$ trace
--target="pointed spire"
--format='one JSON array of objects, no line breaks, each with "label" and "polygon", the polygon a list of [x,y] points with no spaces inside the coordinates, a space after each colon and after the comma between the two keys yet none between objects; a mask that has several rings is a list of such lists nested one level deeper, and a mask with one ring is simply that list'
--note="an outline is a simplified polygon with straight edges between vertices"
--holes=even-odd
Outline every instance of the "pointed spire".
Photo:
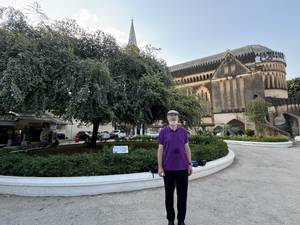
[{"label": "pointed spire", "polygon": [[135,32],[133,21],[133,17],[131,20],[131,25],[130,29],[129,38],[127,46],[133,46],[138,47],[137,44]]}]

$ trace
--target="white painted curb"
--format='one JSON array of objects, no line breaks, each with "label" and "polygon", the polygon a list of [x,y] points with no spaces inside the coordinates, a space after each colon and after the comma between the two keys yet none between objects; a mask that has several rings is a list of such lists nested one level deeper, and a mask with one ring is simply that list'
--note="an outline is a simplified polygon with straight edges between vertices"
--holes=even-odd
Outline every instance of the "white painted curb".
[{"label": "white painted curb", "polygon": [[[8,176],[0,176],[0,194],[9,194],[25,196],[70,196],[93,195],[107,193],[132,191],[164,186],[163,178],[154,173],[154,179],[151,172],[143,172],[141,173],[136,173],[116,175],[93,176],[71,177],[30,177]],[[233,151],[229,150],[229,153],[225,156],[216,160],[208,162],[204,167],[193,167],[193,174],[189,176],[189,180],[193,180],[202,177],[207,176],[223,169],[231,165],[235,156]]]},{"label": "white painted curb", "polygon": [[293,146],[293,142],[292,141],[278,142],[258,142],[246,141],[228,140],[224,140],[227,144],[238,145],[244,145],[258,147],[264,147],[277,148],[281,148],[285,147],[287,148]]}]

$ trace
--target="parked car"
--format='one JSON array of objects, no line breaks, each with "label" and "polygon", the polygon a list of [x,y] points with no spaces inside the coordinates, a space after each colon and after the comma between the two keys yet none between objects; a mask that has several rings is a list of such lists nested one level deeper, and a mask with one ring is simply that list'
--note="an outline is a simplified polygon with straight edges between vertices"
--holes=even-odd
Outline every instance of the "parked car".
[{"label": "parked car", "polygon": [[104,132],[100,132],[99,139],[102,140],[107,140],[111,138],[111,136],[109,132],[107,131],[102,131]]},{"label": "parked car", "polygon": [[[90,137],[91,138],[92,138],[93,132],[91,131],[87,131],[87,133]],[[100,139],[100,134],[101,136],[100,132],[97,132],[97,139]]]},{"label": "parked car", "polygon": [[150,130],[146,132],[145,135],[152,138],[155,138],[159,136],[159,132],[152,130]]},{"label": "parked car", "polygon": [[239,135],[243,135],[246,133],[239,127],[232,127],[228,128],[225,132],[224,129],[224,127],[221,127],[220,126],[216,127],[213,131],[213,134],[217,136],[223,136],[221,135],[230,136]]},{"label": "parked car", "polygon": [[228,131],[229,135],[243,135],[246,133],[239,127],[231,127]]},{"label": "parked car", "polygon": [[126,134],[124,130],[114,130],[115,131],[112,131],[110,136],[112,137],[110,138],[125,138],[126,136]]},{"label": "parked car", "polygon": [[76,143],[77,142],[82,141],[89,142],[91,139],[91,135],[92,133],[88,131],[79,131],[76,135],[74,139]]},{"label": "parked car", "polygon": [[213,129],[213,134],[217,136],[221,136],[224,128],[220,126],[218,126]]},{"label": "parked car", "polygon": [[92,131],[86,131],[87,134],[91,139],[92,135]]}]

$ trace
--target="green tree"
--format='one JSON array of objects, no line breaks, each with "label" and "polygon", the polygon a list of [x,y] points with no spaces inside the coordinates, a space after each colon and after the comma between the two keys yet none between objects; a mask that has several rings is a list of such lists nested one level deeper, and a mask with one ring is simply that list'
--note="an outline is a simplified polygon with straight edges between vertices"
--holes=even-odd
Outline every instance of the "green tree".
[{"label": "green tree", "polygon": [[201,115],[201,105],[195,96],[187,96],[175,90],[172,77],[164,61],[156,58],[155,53],[156,49],[149,47],[143,50],[126,48],[122,49],[117,45],[115,39],[99,30],[91,33],[87,32],[78,26],[74,20],[66,20],[53,23],[45,21],[33,27],[28,22],[26,16],[19,11],[12,8],[1,8],[0,15],[4,21],[0,26],[0,112],[5,113],[9,111],[21,111],[42,112],[49,111],[69,119],[75,119],[85,123],[93,123],[93,133],[91,146],[95,146],[97,134],[100,125],[109,121],[124,122],[135,126],[152,124],[156,120],[165,119],[165,114],[168,109],[176,107],[181,113],[182,118],[188,126],[200,123]]},{"label": "green tree", "polygon": [[75,119],[87,124],[91,123],[93,126],[93,131],[90,146],[96,147],[97,133],[100,125],[110,122],[112,119],[114,114],[113,109],[114,99],[112,98],[113,92],[112,92],[114,84],[111,75],[110,69],[113,61],[119,57],[120,53],[120,49],[115,40],[111,35],[108,35],[99,30],[92,33],[87,32],[78,26],[74,20],[66,20],[58,22],[54,25],[55,29],[62,35],[68,38],[72,44],[72,50],[76,58],[79,58],[75,62],[76,68],[76,72],[68,75],[69,79],[69,100],[65,107],[64,117],[70,119]]},{"label": "green tree", "polygon": [[114,82],[113,100],[114,112],[114,122],[130,124],[133,126],[147,125],[151,124],[155,121],[163,118],[168,107],[168,96],[170,95],[170,91],[173,87],[172,78],[166,65],[163,61],[156,59],[153,48],[150,47],[145,50],[134,51],[131,49],[126,48],[121,52],[119,57],[113,63],[110,68]]},{"label": "green tree", "polygon": [[8,19],[0,26],[0,46],[1,50],[0,63],[0,107],[2,112],[15,111],[21,111],[40,112],[48,110],[51,111],[61,111],[57,106],[65,105],[69,81],[66,75],[74,72],[74,56],[71,51],[69,42],[57,33],[46,27],[40,27],[34,28],[26,22],[26,18],[22,13],[11,8],[6,8],[6,10],[2,9],[2,15],[5,14]]},{"label": "green tree", "polygon": [[76,74],[70,83],[70,90],[69,94],[70,98],[67,105],[65,107],[65,118],[72,119],[74,118],[84,123],[92,123],[93,127],[93,132],[90,145],[94,148],[96,146],[97,134],[100,124],[111,122],[110,121],[112,117],[111,113],[111,108],[108,101],[108,96],[111,85],[111,79],[109,71],[107,65],[102,63],[97,60],[90,59],[87,59],[76,62]]},{"label": "green tree", "polygon": [[179,91],[173,88],[171,96],[169,96],[169,100],[168,107],[171,108],[178,109],[176,110],[180,112],[180,119],[184,122],[186,126],[190,128],[195,127],[199,127],[201,123],[201,121],[204,111],[205,105],[203,100],[198,96],[194,94],[187,95],[184,91]]},{"label": "green tree", "polygon": [[300,97],[300,78],[298,77],[287,81],[288,91],[288,95],[290,98],[293,97]]},{"label": "green tree", "polygon": [[260,137],[262,137],[264,134],[264,129],[266,122],[266,118],[268,110],[267,109],[267,104],[265,100],[262,98],[258,97],[254,99],[246,102],[245,113],[249,120],[255,124],[255,126],[256,134]]},{"label": "green tree", "polygon": [[8,20],[0,27],[0,43],[2,56],[0,60],[1,71],[0,72],[0,110],[4,113],[9,111],[32,112],[39,112],[50,111],[69,119],[76,119],[86,123],[90,122],[94,125],[92,141],[93,146],[96,142],[97,132],[100,123],[107,122],[111,114],[108,107],[107,96],[110,80],[109,71],[107,66],[106,59],[113,56],[112,52],[118,50],[118,48],[111,36],[106,35],[99,31],[92,34],[87,34],[82,30],[72,21],[61,21],[57,23],[49,25],[42,24],[41,26],[33,27],[26,22],[26,18],[22,13],[11,8],[7,8],[4,12]]}]

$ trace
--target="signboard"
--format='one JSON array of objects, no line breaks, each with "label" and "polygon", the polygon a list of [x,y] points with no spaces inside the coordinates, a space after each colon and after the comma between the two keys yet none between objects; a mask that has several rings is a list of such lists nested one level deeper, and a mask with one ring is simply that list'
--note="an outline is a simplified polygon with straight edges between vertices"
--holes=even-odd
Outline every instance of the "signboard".
[{"label": "signboard", "polygon": [[128,146],[113,146],[113,153],[128,153]]},{"label": "signboard", "polygon": [[255,59],[257,63],[258,62],[271,61],[276,60],[285,61],[284,56],[282,53],[276,52],[270,51],[272,52],[263,52],[258,54]]}]

